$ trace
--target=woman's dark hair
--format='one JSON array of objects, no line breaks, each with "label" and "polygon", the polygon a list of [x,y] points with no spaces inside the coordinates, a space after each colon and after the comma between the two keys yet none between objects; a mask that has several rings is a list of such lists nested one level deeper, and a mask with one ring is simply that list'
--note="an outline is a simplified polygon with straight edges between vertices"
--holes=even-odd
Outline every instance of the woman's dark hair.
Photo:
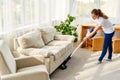
[{"label": "woman's dark hair", "polygon": [[103,13],[100,9],[93,9],[91,12],[91,13],[96,15],[100,17],[103,17],[104,19],[108,19],[108,16]]}]

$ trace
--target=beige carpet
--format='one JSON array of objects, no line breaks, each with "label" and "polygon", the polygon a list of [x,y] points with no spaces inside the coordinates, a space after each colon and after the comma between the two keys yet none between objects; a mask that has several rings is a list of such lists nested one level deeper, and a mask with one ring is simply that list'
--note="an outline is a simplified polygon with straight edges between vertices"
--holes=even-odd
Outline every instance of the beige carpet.
[{"label": "beige carpet", "polygon": [[[101,52],[100,51],[98,52],[92,52],[86,49],[79,49],[69,62],[67,64],[68,68],[66,70],[62,70],[58,69],[51,75],[51,80],[120,80],[120,57],[119,55],[115,55],[114,53],[113,57],[113,61],[112,62],[108,62],[104,60],[103,59],[103,63],[101,64],[96,64],[98,58]],[[107,59],[107,54],[106,57]]]}]

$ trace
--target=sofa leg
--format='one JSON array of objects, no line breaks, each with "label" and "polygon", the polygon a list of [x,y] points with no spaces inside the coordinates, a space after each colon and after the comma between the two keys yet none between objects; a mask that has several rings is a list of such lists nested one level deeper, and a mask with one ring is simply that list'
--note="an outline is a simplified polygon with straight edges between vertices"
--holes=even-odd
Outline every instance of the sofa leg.
[{"label": "sofa leg", "polygon": [[60,65],[60,69],[64,70],[65,69],[67,68],[67,64],[66,66],[67,62],[71,59],[71,56],[70,56]]}]

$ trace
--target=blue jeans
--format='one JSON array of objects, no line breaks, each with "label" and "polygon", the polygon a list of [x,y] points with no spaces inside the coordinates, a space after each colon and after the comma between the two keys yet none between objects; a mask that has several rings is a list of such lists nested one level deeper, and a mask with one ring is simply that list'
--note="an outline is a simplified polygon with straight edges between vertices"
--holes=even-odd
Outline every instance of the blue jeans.
[{"label": "blue jeans", "polygon": [[109,34],[104,33],[104,42],[102,51],[101,55],[98,60],[101,61],[102,61],[105,55],[106,55],[107,50],[108,48],[108,54],[109,52],[108,57],[108,59],[111,59],[112,57],[112,38],[114,34],[114,32]]}]

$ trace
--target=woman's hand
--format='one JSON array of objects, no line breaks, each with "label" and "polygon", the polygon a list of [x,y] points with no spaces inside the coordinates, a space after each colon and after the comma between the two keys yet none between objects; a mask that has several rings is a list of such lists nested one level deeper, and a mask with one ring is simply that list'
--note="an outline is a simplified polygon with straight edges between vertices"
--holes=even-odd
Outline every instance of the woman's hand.
[{"label": "woman's hand", "polygon": [[85,41],[90,37],[87,36],[83,38],[83,41]]},{"label": "woman's hand", "polygon": [[94,30],[85,37],[84,37],[83,41],[85,41],[90,38],[95,34],[96,34],[96,32],[102,27],[100,26],[96,26]]}]

